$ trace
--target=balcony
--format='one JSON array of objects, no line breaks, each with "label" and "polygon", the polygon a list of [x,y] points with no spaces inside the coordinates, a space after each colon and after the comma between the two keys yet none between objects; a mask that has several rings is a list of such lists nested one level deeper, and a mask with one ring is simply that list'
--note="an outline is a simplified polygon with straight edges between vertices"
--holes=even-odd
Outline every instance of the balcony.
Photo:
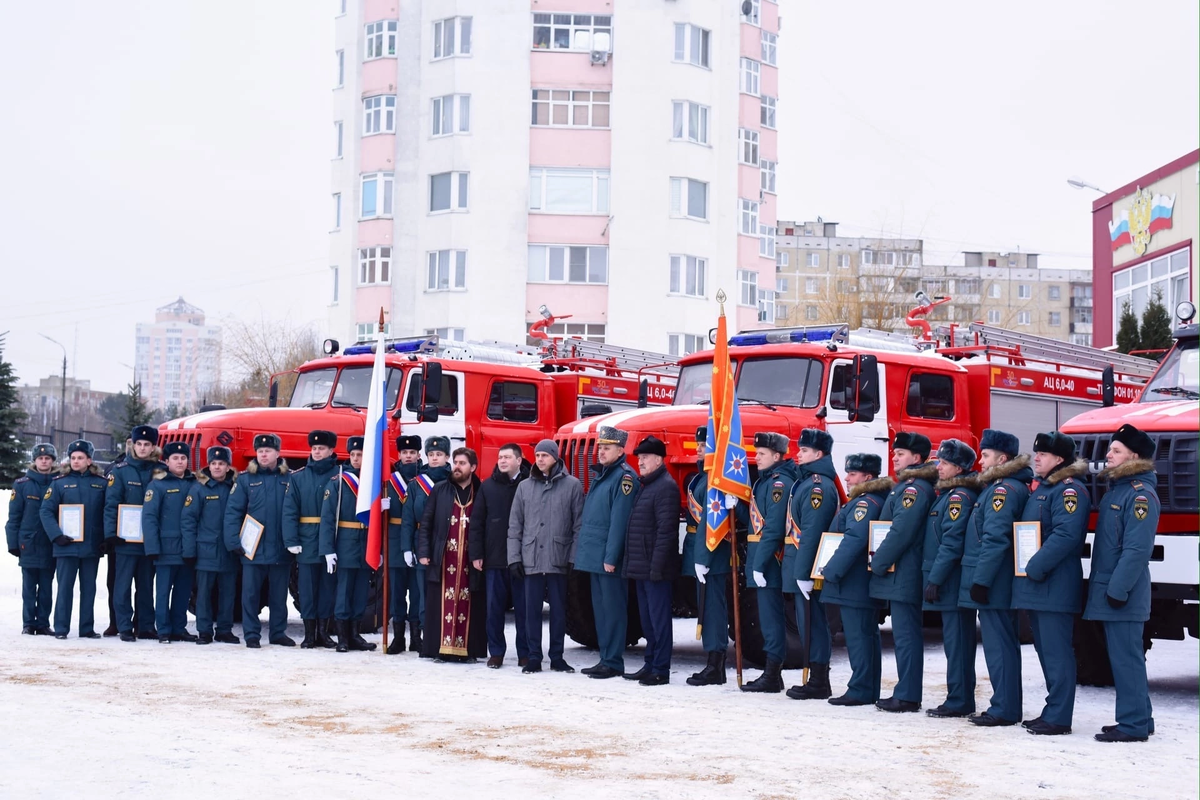
[{"label": "balcony", "polygon": [[1082,334],[1092,334],[1092,323],[1082,323],[1072,322],[1069,326],[1069,332],[1073,334],[1077,333]]},{"label": "balcony", "polygon": [[1074,309],[1077,308],[1093,308],[1093,298],[1089,297],[1078,297],[1072,296],[1070,299],[1070,308]]}]

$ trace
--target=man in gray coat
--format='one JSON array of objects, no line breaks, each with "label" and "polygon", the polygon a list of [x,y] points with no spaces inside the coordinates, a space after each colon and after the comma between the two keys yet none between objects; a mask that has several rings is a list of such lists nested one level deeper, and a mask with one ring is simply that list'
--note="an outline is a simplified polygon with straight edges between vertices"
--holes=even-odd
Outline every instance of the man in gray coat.
[{"label": "man in gray coat", "polygon": [[566,622],[567,582],[570,555],[581,524],[583,504],[582,484],[567,472],[559,459],[559,446],[547,438],[537,444],[535,450],[535,466],[529,477],[518,485],[510,512],[507,546],[509,568],[513,579],[524,579],[526,635],[529,651],[528,659],[522,670],[525,674],[540,672],[542,657],[542,597],[548,597],[550,613],[550,634],[549,653],[552,670],[573,673],[563,656]]}]

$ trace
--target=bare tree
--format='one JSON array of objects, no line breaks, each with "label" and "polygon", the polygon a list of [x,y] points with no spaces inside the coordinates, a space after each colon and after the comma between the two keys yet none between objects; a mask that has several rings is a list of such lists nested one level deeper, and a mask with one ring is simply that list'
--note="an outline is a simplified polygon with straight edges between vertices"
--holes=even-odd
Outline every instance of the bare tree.
[{"label": "bare tree", "polygon": [[[232,380],[214,389],[206,399],[211,403],[222,403],[229,407],[241,407],[266,404],[272,375],[288,372],[320,355],[316,330],[310,325],[294,326],[285,321],[275,321],[261,317],[253,322],[229,317],[223,321],[221,356]],[[284,399],[289,397],[297,378],[294,373],[280,376],[279,398]]]}]

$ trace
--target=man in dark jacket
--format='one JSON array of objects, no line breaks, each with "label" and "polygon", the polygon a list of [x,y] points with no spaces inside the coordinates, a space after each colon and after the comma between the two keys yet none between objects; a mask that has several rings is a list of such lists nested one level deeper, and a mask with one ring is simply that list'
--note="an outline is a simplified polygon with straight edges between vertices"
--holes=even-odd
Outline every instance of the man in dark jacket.
[{"label": "man in dark jacket", "polygon": [[197,637],[186,631],[187,607],[192,593],[194,561],[183,554],[182,516],[195,476],[187,469],[191,447],[185,442],[170,442],[163,449],[167,470],[155,470],[144,499],[142,517],[146,557],[156,564],[156,624],[159,642],[197,641]]},{"label": "man in dark jacket", "polygon": [[[689,483],[687,491],[689,523],[684,545],[685,573],[694,573],[698,583],[698,602],[701,608],[700,631],[702,644],[707,656],[706,666],[685,681],[691,686],[720,685],[726,683],[726,658],[728,646],[728,622],[727,591],[729,577],[732,573],[731,547],[729,537],[723,539],[710,551],[707,540],[707,506],[708,483],[704,467],[704,453],[707,436],[707,426],[701,426],[696,430],[697,453],[696,474]],[[736,524],[731,517],[730,524]]]},{"label": "man in dark jacket", "polygon": [[[195,558],[197,644],[206,645],[214,641],[233,644],[241,642],[232,632],[238,562],[236,557],[227,549],[223,534],[224,515],[232,486],[238,474],[231,466],[232,454],[228,447],[214,446],[207,449],[207,466],[201,469],[189,492],[190,501],[186,502],[181,522],[184,558]],[[216,622],[216,633],[214,638],[214,615]]]},{"label": "man in dark jacket", "polygon": [[821,597],[821,591],[816,589],[811,574],[822,534],[829,529],[838,509],[837,475],[830,455],[833,445],[832,436],[826,431],[815,428],[804,428],[799,438],[797,456],[798,478],[791,491],[788,509],[788,534],[785,544],[782,570],[784,590],[798,589],[794,596],[797,623],[801,640],[808,642],[807,662],[811,669],[810,679],[804,684],[791,687],[786,694],[791,699],[827,699],[832,695],[829,680],[829,666],[832,648],[832,638]]},{"label": "man in dark jacket", "polygon": [[[280,458],[281,440],[276,434],[258,434],[252,440],[257,457],[236,480],[231,490],[224,520],[225,547],[242,558],[242,600],[243,630],[247,648],[260,648],[262,624],[259,617],[261,592],[264,582],[268,584],[269,640],[272,644],[291,647],[297,643],[287,635],[288,610],[287,605],[291,568],[291,556],[284,547],[282,532],[282,508],[290,477],[287,463]],[[255,537],[256,526],[261,526],[261,532]]]},{"label": "man in dark jacket", "polygon": [[959,606],[979,610],[980,631],[993,694],[987,711],[968,718],[974,724],[987,727],[1016,725],[1022,718],[1021,656],[1016,614],[1011,605],[1014,570],[1012,533],[1013,522],[1020,519],[1029,495],[1028,486],[1033,477],[1028,456],[1019,456],[1019,441],[1015,435],[991,428],[984,430],[980,443],[982,471],[980,477],[983,488],[972,511],[965,538]]},{"label": "man in dark jacket", "polygon": [[978,476],[974,469],[977,454],[967,443],[954,438],[946,438],[940,444],[937,453],[937,496],[926,522],[922,569],[924,578],[924,610],[941,612],[944,651],[947,665],[947,700],[925,712],[931,717],[963,717],[975,712],[976,611],[958,606],[962,560],[968,521],[980,488]]},{"label": "man in dark jacket", "polygon": [[1090,497],[1082,479],[1088,472],[1087,461],[1075,459],[1075,442],[1071,437],[1057,432],[1036,434],[1033,447],[1035,480],[1021,520],[1040,523],[1041,546],[1029,559],[1023,572],[1013,579],[1013,609],[1026,609],[1047,688],[1046,705],[1037,717],[1022,723],[1032,735],[1063,735],[1071,732],[1076,682],[1076,660],[1072,641],[1075,617],[1082,611],[1082,557],[1090,508]]},{"label": "man in dark jacket", "polygon": [[[119,634],[132,634],[134,625],[134,604],[136,600],[137,639],[156,639],[153,587],[155,569],[152,561],[146,557],[142,532],[139,525],[128,523],[123,531],[117,528],[122,518],[121,506],[141,507],[155,468],[161,468],[160,453],[157,449],[158,430],[150,426],[142,425],[134,428],[130,435],[132,452],[123,464],[112,469],[108,477],[104,514],[104,528],[106,539],[112,542],[116,558],[116,574],[114,586],[114,603]],[[121,635],[122,641],[134,641],[130,636]]]},{"label": "man in dark jacket", "polygon": [[[408,615],[411,636],[409,650],[418,652],[424,657],[431,653],[436,654],[440,645],[436,640],[431,647],[425,647],[422,638],[425,620],[428,615],[426,602],[427,572],[424,566],[420,564],[415,553],[418,531],[428,499],[436,485],[450,478],[452,471],[449,461],[451,447],[449,438],[444,436],[431,436],[426,439],[425,448],[427,466],[408,484],[406,498],[403,504],[398,553],[409,570],[406,577],[409,582]],[[389,560],[394,558],[389,550]],[[388,653],[392,652],[393,647],[389,646]]]},{"label": "man in dark jacket", "polygon": [[581,482],[565,470],[559,458],[559,447],[551,440],[543,439],[535,446],[535,464],[528,478],[517,487],[509,517],[507,556],[513,578],[524,582],[525,598],[524,618],[529,656],[521,672],[530,674],[542,671],[542,619],[543,597],[548,598],[550,639],[547,651],[552,664],[567,664],[563,658],[566,622],[567,576],[572,549],[581,528],[584,498]]},{"label": "man in dark jacket", "polygon": [[387,547],[388,613],[391,618],[393,634],[386,651],[389,656],[405,651],[404,625],[408,621],[413,638],[411,650],[419,651],[423,609],[420,600],[423,590],[417,567],[408,567],[402,545],[403,519],[410,484],[426,467],[420,460],[421,438],[416,435],[400,435],[395,440],[399,457],[388,478],[387,489],[389,503],[388,514]]},{"label": "man in dark jacket", "polygon": [[482,482],[471,515],[468,539],[468,554],[474,568],[485,575],[487,603],[485,621],[489,655],[487,666],[496,670],[502,666],[506,650],[505,615],[510,594],[513,602],[518,666],[524,667],[529,656],[525,620],[524,580],[510,576],[508,564],[508,540],[510,512],[518,486],[529,474],[529,467],[524,462],[519,444],[509,443],[499,448],[496,466],[491,476]]},{"label": "man in dark jacket", "polygon": [[848,501],[839,511],[829,530],[843,533],[843,539],[821,573],[823,582],[822,597],[826,604],[839,606],[851,672],[846,692],[842,696],[828,698],[829,704],[841,706],[859,706],[872,704],[879,700],[881,680],[881,638],[879,628],[879,612],[884,603],[871,597],[869,591],[870,573],[867,565],[870,523],[878,519],[887,496],[894,485],[890,477],[879,477],[883,462],[877,454],[860,453],[847,456],[845,463]]},{"label": "man in dark jacket", "polygon": [[348,438],[349,465],[339,468],[328,481],[323,495],[319,539],[319,551],[324,561],[327,574],[336,576],[336,599],[334,613],[338,631],[337,652],[360,651],[374,651],[377,645],[362,638],[358,630],[358,625],[366,607],[370,568],[366,561],[367,527],[357,519],[356,509],[359,486],[358,478],[363,458],[364,436],[353,436]]},{"label": "man in dark jacket", "polygon": [[48,538],[54,544],[52,553],[56,561],[58,591],[54,609],[54,634],[56,639],[66,639],[69,632],[75,582],[78,576],[80,587],[79,638],[101,638],[94,630],[94,605],[99,559],[103,551],[104,515],[106,485],[101,473],[91,462],[95,447],[87,440],[75,440],[68,447],[69,464],[46,490],[39,508],[39,517]]},{"label": "man in dark jacket", "polygon": [[39,516],[40,504],[52,480],[57,451],[52,444],[44,443],[35,446],[32,451],[33,459],[26,475],[14,480],[6,525],[6,539],[9,553],[18,558],[22,574],[22,634],[50,635],[51,631],[49,626],[55,566],[51,541],[47,536]]},{"label": "man in dark jacket", "polygon": [[[116,560],[116,547],[119,540],[110,538],[106,538],[105,542],[106,582],[108,601],[109,624],[103,633],[104,637],[116,637],[119,633],[115,606]],[[131,439],[127,438],[122,449],[114,461],[109,464],[104,473],[104,477],[107,481],[112,472],[127,462],[128,458],[132,455],[133,444]],[[139,622],[135,615],[135,628]]]},{"label": "man in dark jacket", "polygon": [[1109,488],[1098,508],[1098,518],[1092,552],[1087,601],[1082,617],[1103,622],[1116,693],[1116,725],[1104,726],[1094,739],[1105,742],[1145,741],[1154,728],[1143,647],[1144,623],[1149,619],[1151,599],[1149,564],[1160,514],[1160,503],[1156,489],[1157,479],[1154,463],[1155,443],[1146,433],[1126,423],[1113,436],[1101,477],[1108,480]]},{"label": "man in dark jacket", "polygon": [[674,579],[678,577],[680,564],[678,545],[680,502],[680,489],[665,467],[666,444],[656,437],[647,435],[635,448],[634,455],[638,458],[640,487],[628,522],[622,575],[635,583],[643,631],[647,641],[643,668],[624,677],[646,686],[669,684],[672,641],[672,600]]},{"label": "man in dark jacket", "polygon": [[873,598],[889,601],[898,678],[892,697],[877,701],[876,708],[893,713],[915,712],[920,709],[923,689],[922,566],[925,523],[934,498],[933,485],[937,478],[936,466],[926,463],[932,446],[930,441],[924,434],[901,432],[894,438],[892,463],[896,473],[896,483],[886,501],[879,520],[892,522],[890,531],[870,559],[870,593]]},{"label": "man in dark jacket", "polygon": [[337,434],[326,430],[314,430],[308,434],[310,456],[305,466],[292,471],[284,500],[282,518],[283,541],[288,552],[297,558],[298,570],[298,589],[301,615],[304,627],[304,637],[300,645],[303,650],[317,647],[332,648],[336,645],[327,634],[329,621],[334,615],[335,576],[327,570],[325,560],[319,551],[319,530],[323,498],[331,476],[339,465],[336,450]]}]

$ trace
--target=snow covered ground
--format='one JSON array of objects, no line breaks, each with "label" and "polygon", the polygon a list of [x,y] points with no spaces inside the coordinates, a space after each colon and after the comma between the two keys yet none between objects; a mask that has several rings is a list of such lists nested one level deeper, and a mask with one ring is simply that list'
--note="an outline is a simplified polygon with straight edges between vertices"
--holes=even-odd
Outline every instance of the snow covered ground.
[{"label": "snow covered ground", "polygon": [[[683,680],[704,663],[692,620],[676,620],[672,683],[652,689],[621,680],[593,681],[579,674],[522,675],[516,667],[510,618],[508,664],[502,669],[433,663],[416,657],[243,646],[85,640],[20,636],[20,573],[15,559],[4,554],[0,563],[0,797],[272,797],[304,789],[308,797],[346,797],[393,790],[409,795],[619,797],[867,798],[1065,798],[1069,797],[1196,798],[1198,793],[1198,641],[1157,642],[1148,657],[1157,733],[1145,744],[1105,745],[1090,736],[1114,719],[1112,689],[1080,688],[1071,737],[1034,737],[1019,728],[979,729],[962,720],[934,720],[922,714],[890,715],[868,708],[837,709],[823,702],[739,693],[733,680],[721,687],[688,687]],[[934,706],[943,699],[945,673],[940,641],[927,630],[925,703]],[[1038,714],[1045,691],[1032,645],[1023,648],[1026,717]],[[884,635],[884,696],[889,694],[896,675],[889,634]],[[848,676],[844,646],[837,642],[832,672],[838,694]],[[568,642],[567,658],[577,669],[595,663],[596,656]],[[981,649],[977,701],[984,709],[990,691]],[[103,584],[96,602],[98,628],[108,623]],[[641,648],[628,653],[627,669],[640,667]],[[0,519],[8,508],[0,492]],[[290,633],[299,639],[298,617]]]}]

